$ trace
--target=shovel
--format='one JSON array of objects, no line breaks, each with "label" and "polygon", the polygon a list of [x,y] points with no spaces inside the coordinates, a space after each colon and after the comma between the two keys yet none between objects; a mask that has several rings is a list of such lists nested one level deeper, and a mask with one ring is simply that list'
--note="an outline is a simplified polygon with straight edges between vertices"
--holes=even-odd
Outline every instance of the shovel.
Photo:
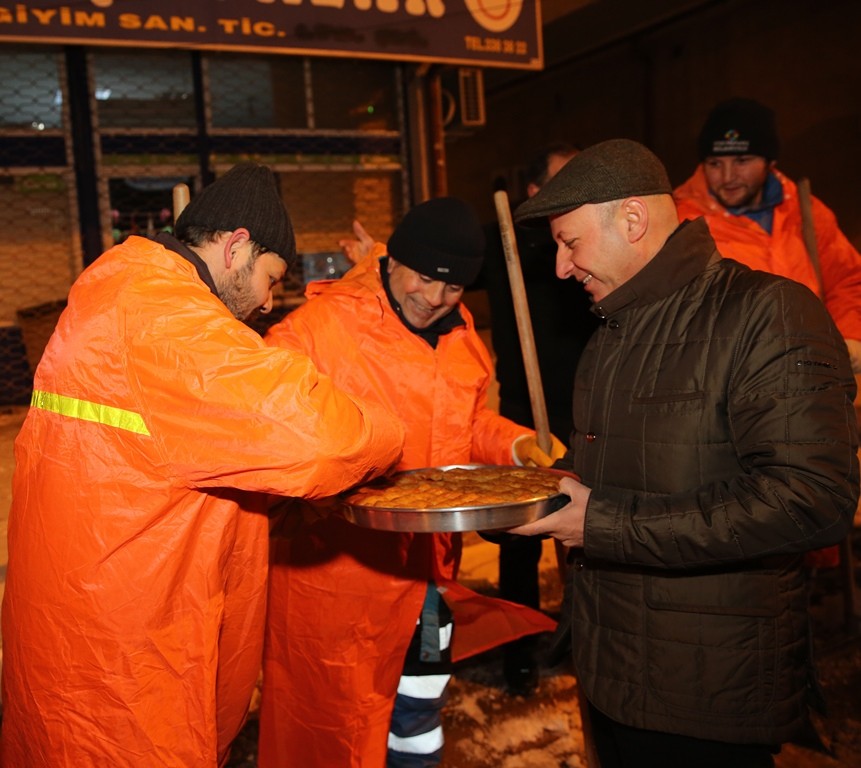
[{"label": "shovel", "polygon": [[[511,290],[536,433],[538,446],[549,455],[551,447],[550,430],[533,332],[517,245],[515,239],[508,195],[503,189],[494,193],[494,199]],[[587,702],[578,683],[578,702],[580,706],[586,760],[588,768],[600,768],[600,764],[592,737]],[[555,539],[557,563],[561,582],[565,584],[565,563],[567,548]]]},{"label": "shovel", "polygon": [[549,455],[551,448],[551,437],[534,337],[516,240],[514,234],[508,195],[503,189],[494,193],[494,201],[497,213],[519,335],[538,447]]}]

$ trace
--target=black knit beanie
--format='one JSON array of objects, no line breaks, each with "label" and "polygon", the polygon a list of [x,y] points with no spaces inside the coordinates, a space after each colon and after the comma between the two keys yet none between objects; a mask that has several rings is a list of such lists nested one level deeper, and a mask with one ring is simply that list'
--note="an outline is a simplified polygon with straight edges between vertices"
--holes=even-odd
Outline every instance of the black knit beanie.
[{"label": "black knit beanie", "polygon": [[744,155],[755,155],[771,160],[778,159],[779,145],[775,116],[772,110],[760,103],[750,99],[734,98],[717,104],[709,114],[702,128],[698,141],[698,149],[700,161],[709,156]]},{"label": "black knit beanie", "polygon": [[626,139],[613,139],[587,147],[572,158],[533,196],[515,209],[514,218],[517,222],[537,220],[571,211],[587,204],[595,204],[637,196],[646,196],[672,193],[672,188],[663,164],[650,150],[640,143]]},{"label": "black knit beanie", "polygon": [[430,200],[412,208],[404,217],[388,240],[388,254],[397,261],[427,277],[450,284],[467,286],[477,278],[482,264],[485,246],[485,238],[482,226],[474,210],[464,201],[454,197],[442,197]]},{"label": "black knit beanie", "polygon": [[178,239],[183,240],[188,227],[197,226],[209,231],[230,231],[240,228],[247,228],[252,240],[277,254],[287,262],[291,262],[295,256],[295,239],[292,224],[278,191],[274,174],[269,167],[251,162],[243,162],[235,166],[193,198],[176,221],[175,232]]}]

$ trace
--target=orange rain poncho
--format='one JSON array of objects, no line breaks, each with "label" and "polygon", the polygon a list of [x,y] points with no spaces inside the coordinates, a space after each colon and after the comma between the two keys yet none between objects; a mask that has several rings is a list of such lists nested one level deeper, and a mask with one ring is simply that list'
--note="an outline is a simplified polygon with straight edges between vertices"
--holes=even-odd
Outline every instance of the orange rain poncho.
[{"label": "orange rain poncho", "polygon": [[[273,539],[258,761],[261,768],[382,768],[385,763],[389,722],[404,658],[422,607],[428,580],[435,580],[454,614],[453,659],[458,660],[529,633],[553,629],[556,624],[543,614],[518,605],[480,596],[453,581],[460,558],[460,534],[411,534],[367,530],[333,517],[293,530],[292,537]],[[380,281],[379,244],[371,256],[359,263],[342,280],[314,283],[307,289],[308,302],[270,330],[267,341],[304,351],[345,390],[382,405],[402,417],[407,433],[400,469],[470,463],[512,464],[512,441],[531,432],[487,408],[487,390],[493,376],[492,362],[467,309],[460,305],[465,324],[440,337],[436,349],[406,327],[392,309]]]},{"label": "orange rain poncho", "polygon": [[[734,259],[752,268],[791,278],[820,294],[815,270],[802,238],[802,220],[796,184],[779,171],[772,171],[783,187],[783,201],[775,207],[772,234],[767,232],[758,224],[744,216],[731,214],[710,194],[701,163],[694,174],[673,192],[681,219],[704,216],[720,253],[725,257]],[[816,197],[812,197],[812,207],[824,292],[823,300],[831,316],[844,338],[861,340],[861,256],[840,230],[833,212]]]},{"label": "orange rain poncho", "polygon": [[227,760],[230,743],[242,726],[259,672],[262,648],[269,529],[265,494],[326,497],[391,466],[399,457],[404,433],[398,422],[378,407],[361,404],[341,392],[304,356],[265,346],[260,336],[234,318],[183,257],[153,242],[135,236],[101,256],[77,281],[35,378],[34,402],[15,444],[16,467],[9,527],[9,561],[3,612],[3,681],[2,764],[8,768],[164,768],[213,767]]}]

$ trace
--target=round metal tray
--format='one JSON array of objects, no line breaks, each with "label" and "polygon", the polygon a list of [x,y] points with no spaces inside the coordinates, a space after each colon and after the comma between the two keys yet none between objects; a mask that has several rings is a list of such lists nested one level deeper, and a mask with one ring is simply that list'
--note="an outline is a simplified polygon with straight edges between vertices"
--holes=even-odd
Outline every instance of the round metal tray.
[{"label": "round metal tray", "polygon": [[[483,505],[429,509],[372,507],[342,502],[342,512],[346,520],[360,526],[379,530],[405,532],[457,532],[503,530],[533,521],[561,508],[568,503],[569,497],[561,493],[542,495],[523,501],[506,505]],[[551,473],[560,477],[576,477],[570,473],[555,469],[516,467],[539,473]],[[485,465],[448,465],[436,469],[475,469]],[[406,474],[422,470],[416,469],[401,473]]]}]

